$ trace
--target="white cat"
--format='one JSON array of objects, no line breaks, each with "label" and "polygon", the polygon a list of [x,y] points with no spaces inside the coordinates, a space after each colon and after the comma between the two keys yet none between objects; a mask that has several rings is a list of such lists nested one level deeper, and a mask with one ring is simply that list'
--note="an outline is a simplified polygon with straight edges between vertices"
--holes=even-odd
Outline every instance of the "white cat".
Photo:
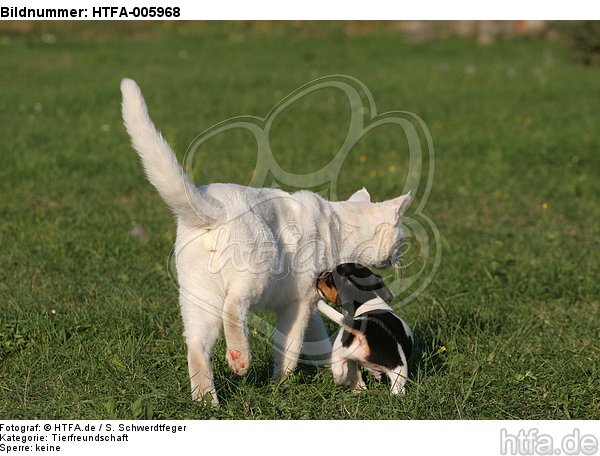
[{"label": "white cat", "polygon": [[243,376],[250,366],[251,356],[247,333],[247,315],[250,308],[267,308],[276,312],[275,351],[275,378],[282,378],[296,367],[305,337],[324,344],[322,353],[332,349],[323,323],[315,308],[319,298],[314,284],[320,273],[347,262],[384,267],[398,260],[402,235],[400,219],[411,198],[408,194],[380,203],[371,203],[369,193],[363,188],[352,195],[348,201],[330,202],[309,191],[300,191],[292,194],[276,189],[262,189],[219,183],[196,187],[187,177],[171,149],[152,123],[139,88],[133,80],[125,79],[121,82],[123,119],[134,147],[140,156],[149,179],[172,210],[177,220],[176,263],[180,293],[179,299],[188,351],[188,363],[193,399],[197,400],[209,393],[214,404],[218,403],[210,361],[211,351],[223,326],[227,345],[226,360],[234,372]]}]

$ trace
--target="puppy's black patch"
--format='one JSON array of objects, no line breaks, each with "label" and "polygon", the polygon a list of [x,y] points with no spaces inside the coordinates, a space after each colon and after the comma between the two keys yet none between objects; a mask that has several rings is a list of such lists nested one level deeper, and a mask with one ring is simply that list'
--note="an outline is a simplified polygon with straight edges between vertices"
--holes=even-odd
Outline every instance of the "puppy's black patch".
[{"label": "puppy's black patch", "polygon": [[[413,345],[412,339],[408,335],[402,322],[393,312],[382,310],[375,310],[366,313],[354,319],[351,323],[353,328],[364,335],[370,350],[370,353],[366,360],[370,363],[384,367],[389,369],[393,369],[404,364],[397,348],[399,344],[407,359],[411,356]],[[345,330],[342,335],[342,345],[347,348],[354,342],[355,335]]]},{"label": "puppy's black patch", "polygon": [[331,276],[337,290],[337,297],[336,304],[343,307],[352,317],[359,306],[374,298],[378,297],[382,299],[387,303],[391,302],[393,295],[385,285],[381,277],[362,265],[354,263],[345,263],[338,266],[333,272]]},{"label": "puppy's black patch", "polygon": [[[322,297],[344,308],[347,314],[340,337],[341,345],[348,350],[359,337],[360,350],[353,359],[359,360],[363,367],[371,371],[379,379],[384,372],[388,379],[391,373],[397,374],[399,368],[406,370],[405,363],[410,357],[413,350],[413,340],[409,329],[387,304],[392,300],[393,296],[380,277],[364,266],[354,263],[346,263],[338,266],[334,271],[324,273],[317,279],[317,287]],[[403,392],[405,379],[400,384]],[[394,376],[394,383],[399,380]]]}]

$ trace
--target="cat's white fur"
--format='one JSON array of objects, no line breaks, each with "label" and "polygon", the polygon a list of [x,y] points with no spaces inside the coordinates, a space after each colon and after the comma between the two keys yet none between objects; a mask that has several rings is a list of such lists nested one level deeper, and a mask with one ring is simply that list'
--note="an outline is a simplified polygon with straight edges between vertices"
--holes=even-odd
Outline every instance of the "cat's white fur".
[{"label": "cat's white fur", "polygon": [[213,403],[218,403],[210,360],[212,348],[223,326],[227,345],[226,359],[233,371],[242,375],[248,370],[251,357],[247,334],[247,315],[250,308],[267,308],[276,312],[275,351],[275,378],[280,378],[296,368],[304,338],[322,343],[322,350],[332,350],[326,331],[315,307],[319,298],[315,285],[317,276],[323,271],[334,269],[339,263],[354,262],[367,265],[386,265],[397,258],[402,233],[399,220],[410,201],[410,194],[380,203],[371,203],[369,194],[363,187],[347,201],[330,202],[309,191],[300,191],[292,194],[276,189],[260,189],[230,184],[212,184],[196,187],[185,174],[170,147],[152,123],[139,88],[133,80],[125,79],[121,82],[123,119],[133,145],[140,156],[148,178],[172,210],[177,220],[176,266],[180,291],[179,299],[188,351],[188,362],[193,398],[197,400],[210,393]]}]

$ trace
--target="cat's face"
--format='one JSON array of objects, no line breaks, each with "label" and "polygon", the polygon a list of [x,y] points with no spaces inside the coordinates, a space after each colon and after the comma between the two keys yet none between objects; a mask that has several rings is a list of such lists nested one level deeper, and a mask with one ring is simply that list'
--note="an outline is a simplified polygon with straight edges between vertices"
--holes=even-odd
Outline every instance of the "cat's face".
[{"label": "cat's face", "polygon": [[360,257],[361,263],[383,269],[392,265],[399,260],[403,234],[401,227],[401,217],[411,201],[411,193],[379,203],[371,203],[369,194],[365,189],[361,189],[349,198],[342,214],[342,223],[346,224],[345,230],[347,238],[341,241],[351,243],[353,250],[350,255],[355,259]]}]

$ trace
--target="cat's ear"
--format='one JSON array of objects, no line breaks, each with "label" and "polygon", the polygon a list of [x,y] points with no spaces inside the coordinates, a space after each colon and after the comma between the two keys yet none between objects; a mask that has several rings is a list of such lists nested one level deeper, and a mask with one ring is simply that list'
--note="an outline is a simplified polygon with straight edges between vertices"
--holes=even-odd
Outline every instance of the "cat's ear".
[{"label": "cat's ear", "polygon": [[406,211],[410,205],[412,198],[411,191],[406,194],[398,197],[386,202],[391,206],[391,210],[394,210],[393,214],[395,222],[398,223],[402,216]]},{"label": "cat's ear", "polygon": [[352,194],[348,200],[348,201],[353,202],[371,202],[371,197],[369,193],[366,189],[365,187],[364,187]]}]

